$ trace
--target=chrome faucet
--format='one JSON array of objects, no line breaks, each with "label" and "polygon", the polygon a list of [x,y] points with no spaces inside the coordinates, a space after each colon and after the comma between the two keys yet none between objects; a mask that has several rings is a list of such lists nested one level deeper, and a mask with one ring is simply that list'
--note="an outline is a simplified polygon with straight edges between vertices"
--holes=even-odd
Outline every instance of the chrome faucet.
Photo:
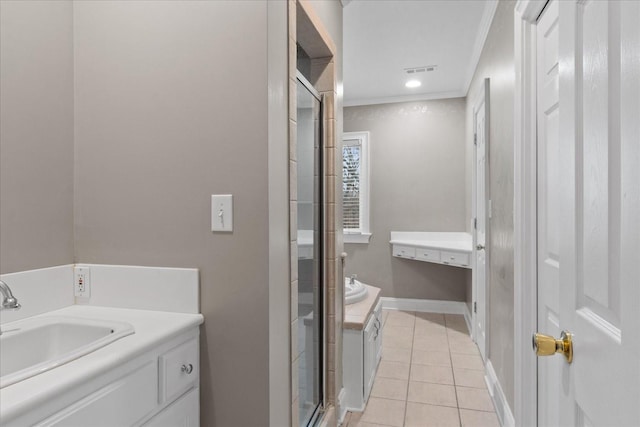
[{"label": "chrome faucet", "polygon": [[[17,310],[21,308],[21,306],[18,301],[13,295],[10,288],[4,281],[0,280],[0,293],[2,296],[0,306],[0,310]],[[0,327],[0,335],[2,335],[2,331]]]},{"label": "chrome faucet", "polygon": [[0,306],[0,310],[17,310],[21,308],[21,306],[18,301],[13,295],[11,290],[7,284],[4,281],[0,280],[0,293],[2,294],[2,298]]},{"label": "chrome faucet", "polygon": [[355,285],[356,277],[357,279],[357,274],[352,274],[350,277],[350,285]]}]

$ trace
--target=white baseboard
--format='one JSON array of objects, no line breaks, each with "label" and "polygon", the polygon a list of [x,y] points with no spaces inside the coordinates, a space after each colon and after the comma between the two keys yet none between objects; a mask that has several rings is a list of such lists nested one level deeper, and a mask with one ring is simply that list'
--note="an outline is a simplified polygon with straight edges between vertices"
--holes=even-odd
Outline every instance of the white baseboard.
[{"label": "white baseboard", "polygon": [[[381,299],[383,309],[392,310],[399,310],[423,312],[427,312],[464,315],[466,320],[468,316],[470,317],[468,309],[465,302],[455,301],[436,300],[416,299],[398,298],[382,297]],[[470,324],[471,323],[468,319],[466,323]]]},{"label": "white baseboard", "polygon": [[452,314],[464,314],[465,307],[465,302],[437,300],[415,299],[400,298],[382,297],[381,299],[383,308],[389,310],[399,310],[425,312]]},{"label": "white baseboard", "polygon": [[347,409],[345,405],[346,392],[345,388],[342,388],[339,393],[337,399],[337,407],[338,411],[337,415],[338,419],[338,426],[342,425],[343,422],[347,412]]},{"label": "white baseboard", "polygon": [[466,303],[457,301],[430,300],[420,299],[409,299],[401,298],[381,297],[383,309],[392,310],[398,310],[424,312],[442,313],[447,314],[459,314],[463,315],[469,332],[472,333],[472,316]]},{"label": "white baseboard", "polygon": [[473,334],[472,323],[472,315],[466,303],[462,303],[464,304],[464,317],[467,327],[470,332],[470,334]]},{"label": "white baseboard", "polygon": [[515,427],[515,419],[497,377],[490,360],[487,360],[485,367],[485,381],[486,381],[489,393],[493,401],[500,424],[504,427]]}]

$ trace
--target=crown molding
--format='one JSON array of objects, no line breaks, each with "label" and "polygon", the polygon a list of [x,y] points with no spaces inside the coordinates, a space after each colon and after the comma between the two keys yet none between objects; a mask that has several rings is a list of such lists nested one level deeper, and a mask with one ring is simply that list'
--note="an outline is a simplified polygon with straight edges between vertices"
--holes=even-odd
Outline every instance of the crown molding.
[{"label": "crown molding", "polygon": [[359,106],[381,104],[408,102],[455,98],[466,97],[466,91],[458,90],[460,91],[452,91],[431,93],[427,93],[411,95],[368,98],[352,99],[345,99],[343,105],[345,107]]},{"label": "crown molding", "polygon": [[486,3],[482,18],[481,18],[475,44],[472,52],[471,59],[464,86],[463,86],[465,94],[467,93],[474,75],[489,31],[498,6],[498,0],[488,0]]},{"label": "crown molding", "polygon": [[522,20],[524,20],[530,23],[535,23],[538,17],[544,8],[547,2],[546,0],[518,0],[515,6],[516,13],[520,15]]}]

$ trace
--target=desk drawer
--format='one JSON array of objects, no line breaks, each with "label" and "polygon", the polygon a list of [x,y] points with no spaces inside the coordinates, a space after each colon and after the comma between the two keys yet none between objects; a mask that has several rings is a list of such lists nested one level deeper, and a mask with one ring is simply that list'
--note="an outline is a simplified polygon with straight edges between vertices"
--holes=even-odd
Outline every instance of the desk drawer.
[{"label": "desk drawer", "polygon": [[414,259],[416,258],[416,248],[414,247],[398,245],[393,245],[393,256],[405,258]]},{"label": "desk drawer", "polygon": [[441,251],[441,261],[446,264],[465,266],[465,267],[470,265],[470,258],[469,254],[463,253]]},{"label": "desk drawer", "polygon": [[432,249],[418,248],[416,250],[416,259],[424,261],[433,262],[440,262],[440,251]]}]

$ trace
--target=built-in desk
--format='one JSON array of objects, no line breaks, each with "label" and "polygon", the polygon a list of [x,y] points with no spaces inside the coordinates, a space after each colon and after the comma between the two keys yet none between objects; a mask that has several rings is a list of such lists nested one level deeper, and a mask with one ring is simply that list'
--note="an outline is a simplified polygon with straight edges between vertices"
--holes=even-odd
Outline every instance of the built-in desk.
[{"label": "built-in desk", "polygon": [[392,231],[390,243],[392,246],[392,253],[394,257],[404,258],[419,261],[436,263],[466,268],[471,268],[472,243],[472,238],[471,234],[464,232],[396,232]]}]

